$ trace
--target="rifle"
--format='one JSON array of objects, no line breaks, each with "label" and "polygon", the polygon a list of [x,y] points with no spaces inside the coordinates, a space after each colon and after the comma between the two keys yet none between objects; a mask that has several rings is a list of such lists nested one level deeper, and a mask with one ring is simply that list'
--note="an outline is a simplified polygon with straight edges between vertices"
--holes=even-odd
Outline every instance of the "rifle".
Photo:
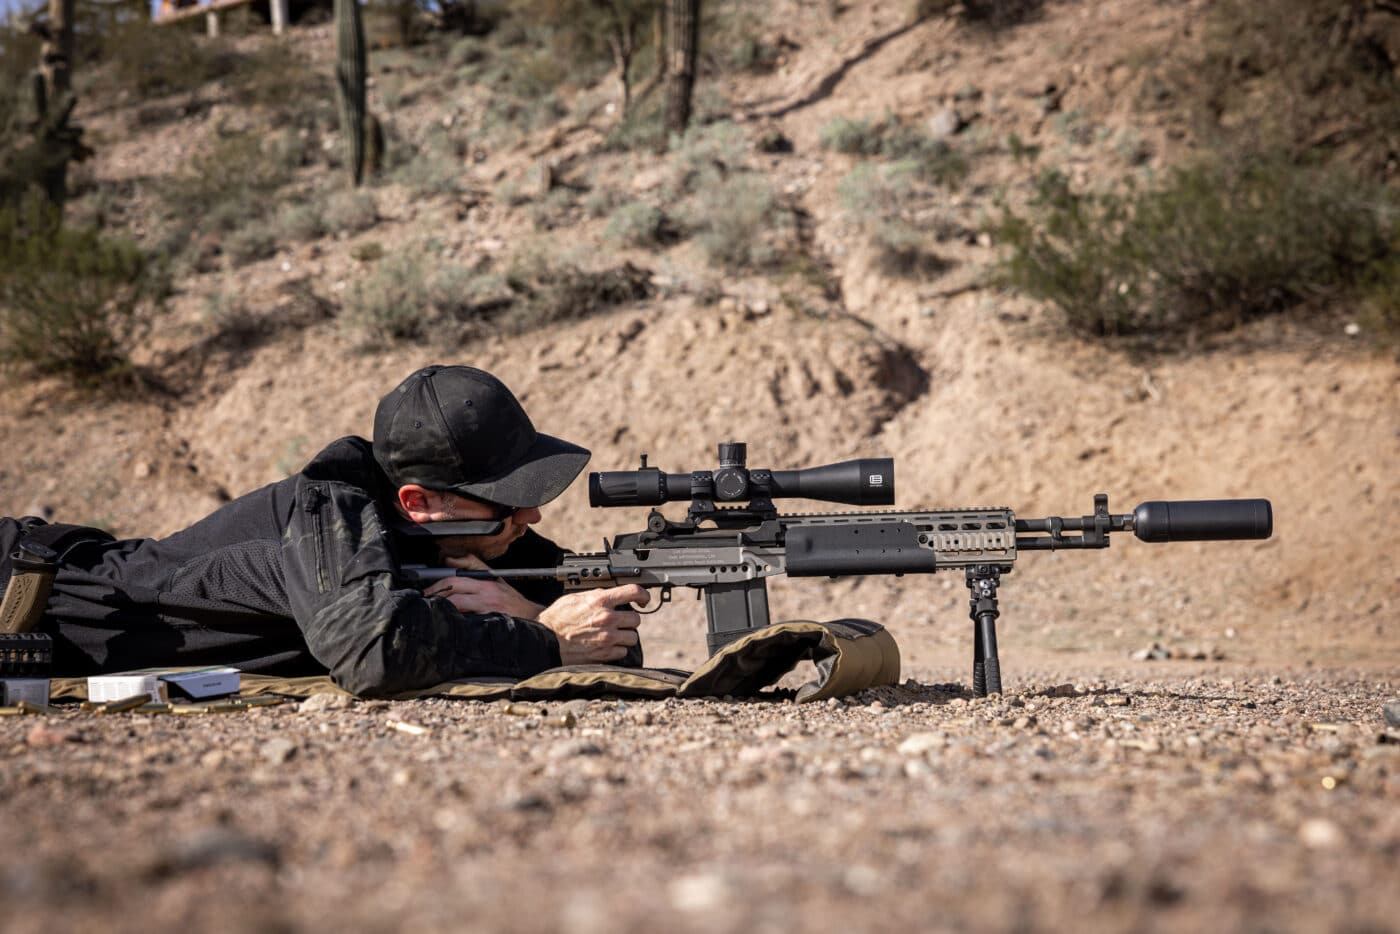
[{"label": "rifle", "polygon": [[[1272,533],[1272,507],[1267,499],[1143,502],[1131,514],[1110,514],[1107,494],[1096,494],[1091,516],[1020,519],[1007,507],[779,515],[773,499],[797,497],[856,506],[893,505],[895,496],[893,459],[867,458],[800,470],[748,469],[745,443],[719,444],[719,470],[669,474],[649,465],[644,454],[638,470],[589,473],[591,507],[651,506],[645,530],[617,536],[598,553],[567,555],[557,567],[484,571],[406,565],[404,578],[421,585],[450,576],[499,580],[554,579],[572,590],[635,584],[659,589],[658,611],[676,587],[696,588],[704,598],[708,623],[707,644],[711,653],[770,622],[765,581],[772,576],[835,578],[848,575],[919,574],[962,569],[970,595],[970,616],[974,624],[974,695],[1001,692],[996,632],[1000,578],[1012,571],[1018,552],[1108,548],[1110,532],[1130,531],[1145,542],[1267,539]],[[686,520],[672,522],[655,507],[669,501],[690,501]]]}]

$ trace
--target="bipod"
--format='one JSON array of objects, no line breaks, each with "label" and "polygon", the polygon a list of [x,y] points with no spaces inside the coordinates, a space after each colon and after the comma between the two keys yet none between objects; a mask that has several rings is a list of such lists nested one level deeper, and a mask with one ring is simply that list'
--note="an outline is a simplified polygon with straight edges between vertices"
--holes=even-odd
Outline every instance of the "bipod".
[{"label": "bipod", "polygon": [[970,591],[970,616],[974,624],[974,655],[973,694],[979,698],[991,693],[1000,693],[1002,689],[996,638],[996,621],[999,616],[997,591],[1002,569],[992,565],[976,565],[965,569],[966,585]]}]

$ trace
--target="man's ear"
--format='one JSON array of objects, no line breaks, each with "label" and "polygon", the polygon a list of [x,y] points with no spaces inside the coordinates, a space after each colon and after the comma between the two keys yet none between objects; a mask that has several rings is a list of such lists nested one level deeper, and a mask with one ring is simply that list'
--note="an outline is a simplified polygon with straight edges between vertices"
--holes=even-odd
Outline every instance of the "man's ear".
[{"label": "man's ear", "polygon": [[406,484],[397,490],[398,503],[402,511],[408,518],[417,523],[433,521],[434,497],[430,491],[416,484]]}]

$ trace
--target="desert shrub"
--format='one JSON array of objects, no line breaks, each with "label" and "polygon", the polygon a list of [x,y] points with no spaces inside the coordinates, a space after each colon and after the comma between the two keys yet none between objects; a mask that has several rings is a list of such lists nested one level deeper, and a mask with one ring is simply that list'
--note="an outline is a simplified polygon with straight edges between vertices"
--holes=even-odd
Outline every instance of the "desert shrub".
[{"label": "desert shrub", "polygon": [[561,321],[579,319],[613,307],[641,300],[651,294],[650,278],[647,272],[629,264],[602,270],[588,270],[567,261],[558,259],[539,249],[527,249],[513,257],[505,279],[516,298],[495,324],[507,332],[523,332]]},{"label": "desert shrub", "polygon": [[392,180],[404,185],[417,195],[425,196],[454,194],[460,191],[463,165],[468,149],[466,140],[445,130],[435,129],[428,133],[420,144],[401,142],[391,136],[389,145]]},{"label": "desert shrub", "polygon": [[370,345],[397,340],[418,340],[447,332],[453,339],[468,336],[484,327],[491,311],[508,302],[509,290],[501,277],[468,268],[439,256],[432,244],[417,244],[380,257],[350,290],[341,320],[349,327],[361,333]]},{"label": "desert shrub", "polygon": [[947,234],[946,223],[927,230],[927,219],[914,213],[914,208],[932,194],[927,185],[920,182],[917,166],[907,161],[883,164],[861,164],[838,183],[838,197],[847,216],[865,232],[876,253],[876,264],[888,275],[909,276],[938,274],[946,269],[946,263],[932,252],[929,245],[931,239],[943,239]]},{"label": "desert shrub", "polygon": [[1216,138],[1221,148],[1286,148],[1341,153],[1350,163],[1378,178],[1400,146],[1400,86],[1394,64],[1400,57],[1400,36],[1391,26],[1395,16],[1374,4],[1332,0],[1224,0],[1207,8],[1200,50],[1168,66],[1163,100],[1169,104],[1179,98],[1196,117],[1204,136]]},{"label": "desert shrub", "polygon": [[92,52],[95,63],[110,64],[114,83],[144,98],[191,90],[232,74],[240,67],[240,56],[226,40],[198,36],[189,29],[159,27],[146,18],[134,18],[118,25],[98,40]]},{"label": "desert shrub", "polygon": [[568,188],[560,187],[551,190],[541,198],[530,205],[529,214],[532,224],[536,230],[544,231],[567,225],[573,216],[577,201],[576,195]]},{"label": "desert shrub", "polygon": [[989,30],[1005,29],[1038,18],[1043,10],[1044,0],[914,0],[911,11],[914,18],[919,19],[956,12],[963,23],[973,27]]},{"label": "desert shrub", "polygon": [[335,191],[328,199],[322,216],[327,230],[331,232],[351,234],[367,230],[379,222],[379,216],[375,199],[371,192],[360,189]]},{"label": "desert shrub", "polygon": [[284,204],[279,211],[276,224],[277,228],[285,238],[295,241],[306,241],[318,239],[327,232],[327,226],[320,206],[313,202]]},{"label": "desert shrub", "polygon": [[188,231],[196,225],[209,226],[218,231],[228,232],[265,215],[273,192],[291,179],[292,172],[286,162],[266,157],[261,135],[247,131],[219,139],[210,150],[193,158],[187,170],[161,182],[159,190],[171,225],[181,231]]},{"label": "desert shrub", "polygon": [[0,364],[69,375],[84,381],[99,381],[129,370],[129,351],[141,328],[141,309],[164,300],[169,284],[163,268],[130,242],[104,236],[95,228],[61,227],[55,214],[37,199],[28,199],[19,209],[0,209]]},{"label": "desert shrub", "polygon": [[260,224],[251,224],[232,231],[223,241],[222,246],[224,252],[235,266],[243,265],[272,256],[277,250],[277,238],[273,231]]},{"label": "desert shrub", "polygon": [[774,261],[781,252],[775,241],[788,218],[781,213],[776,197],[764,179],[752,174],[734,174],[696,197],[688,216],[688,224],[696,233],[696,239],[710,264],[734,269],[762,266]]},{"label": "desert shrub", "polygon": [[659,245],[665,237],[666,216],[660,209],[643,202],[634,202],[621,206],[611,214],[605,229],[605,235],[611,240],[627,246],[648,247]]},{"label": "desert shrub", "polygon": [[880,121],[858,120],[839,118],[826,125],[820,133],[823,147],[839,152],[869,157],[878,156],[909,163],[921,178],[950,188],[962,181],[968,170],[966,159],[946,141],[934,138],[929,134],[890,115]]},{"label": "desert shrub", "polygon": [[1278,159],[1234,164],[1210,163],[1173,170],[1157,188],[1104,193],[1073,192],[1062,174],[1044,174],[1026,215],[1005,212],[995,231],[1009,252],[1000,269],[1004,282],[1061,308],[1073,329],[1092,334],[1157,334],[1222,328],[1319,297],[1344,294],[1360,287],[1382,262],[1392,260],[1394,197],[1339,169],[1298,167]]}]

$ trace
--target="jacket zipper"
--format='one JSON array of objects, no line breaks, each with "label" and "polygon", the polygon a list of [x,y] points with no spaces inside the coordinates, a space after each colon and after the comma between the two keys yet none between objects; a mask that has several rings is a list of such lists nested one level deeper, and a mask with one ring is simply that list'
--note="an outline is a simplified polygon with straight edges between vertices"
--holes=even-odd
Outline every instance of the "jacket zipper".
[{"label": "jacket zipper", "polygon": [[325,557],[325,547],[322,518],[320,508],[323,498],[323,493],[319,487],[313,487],[305,508],[311,515],[315,537],[316,567],[318,591],[324,594],[328,589],[328,584]]}]

